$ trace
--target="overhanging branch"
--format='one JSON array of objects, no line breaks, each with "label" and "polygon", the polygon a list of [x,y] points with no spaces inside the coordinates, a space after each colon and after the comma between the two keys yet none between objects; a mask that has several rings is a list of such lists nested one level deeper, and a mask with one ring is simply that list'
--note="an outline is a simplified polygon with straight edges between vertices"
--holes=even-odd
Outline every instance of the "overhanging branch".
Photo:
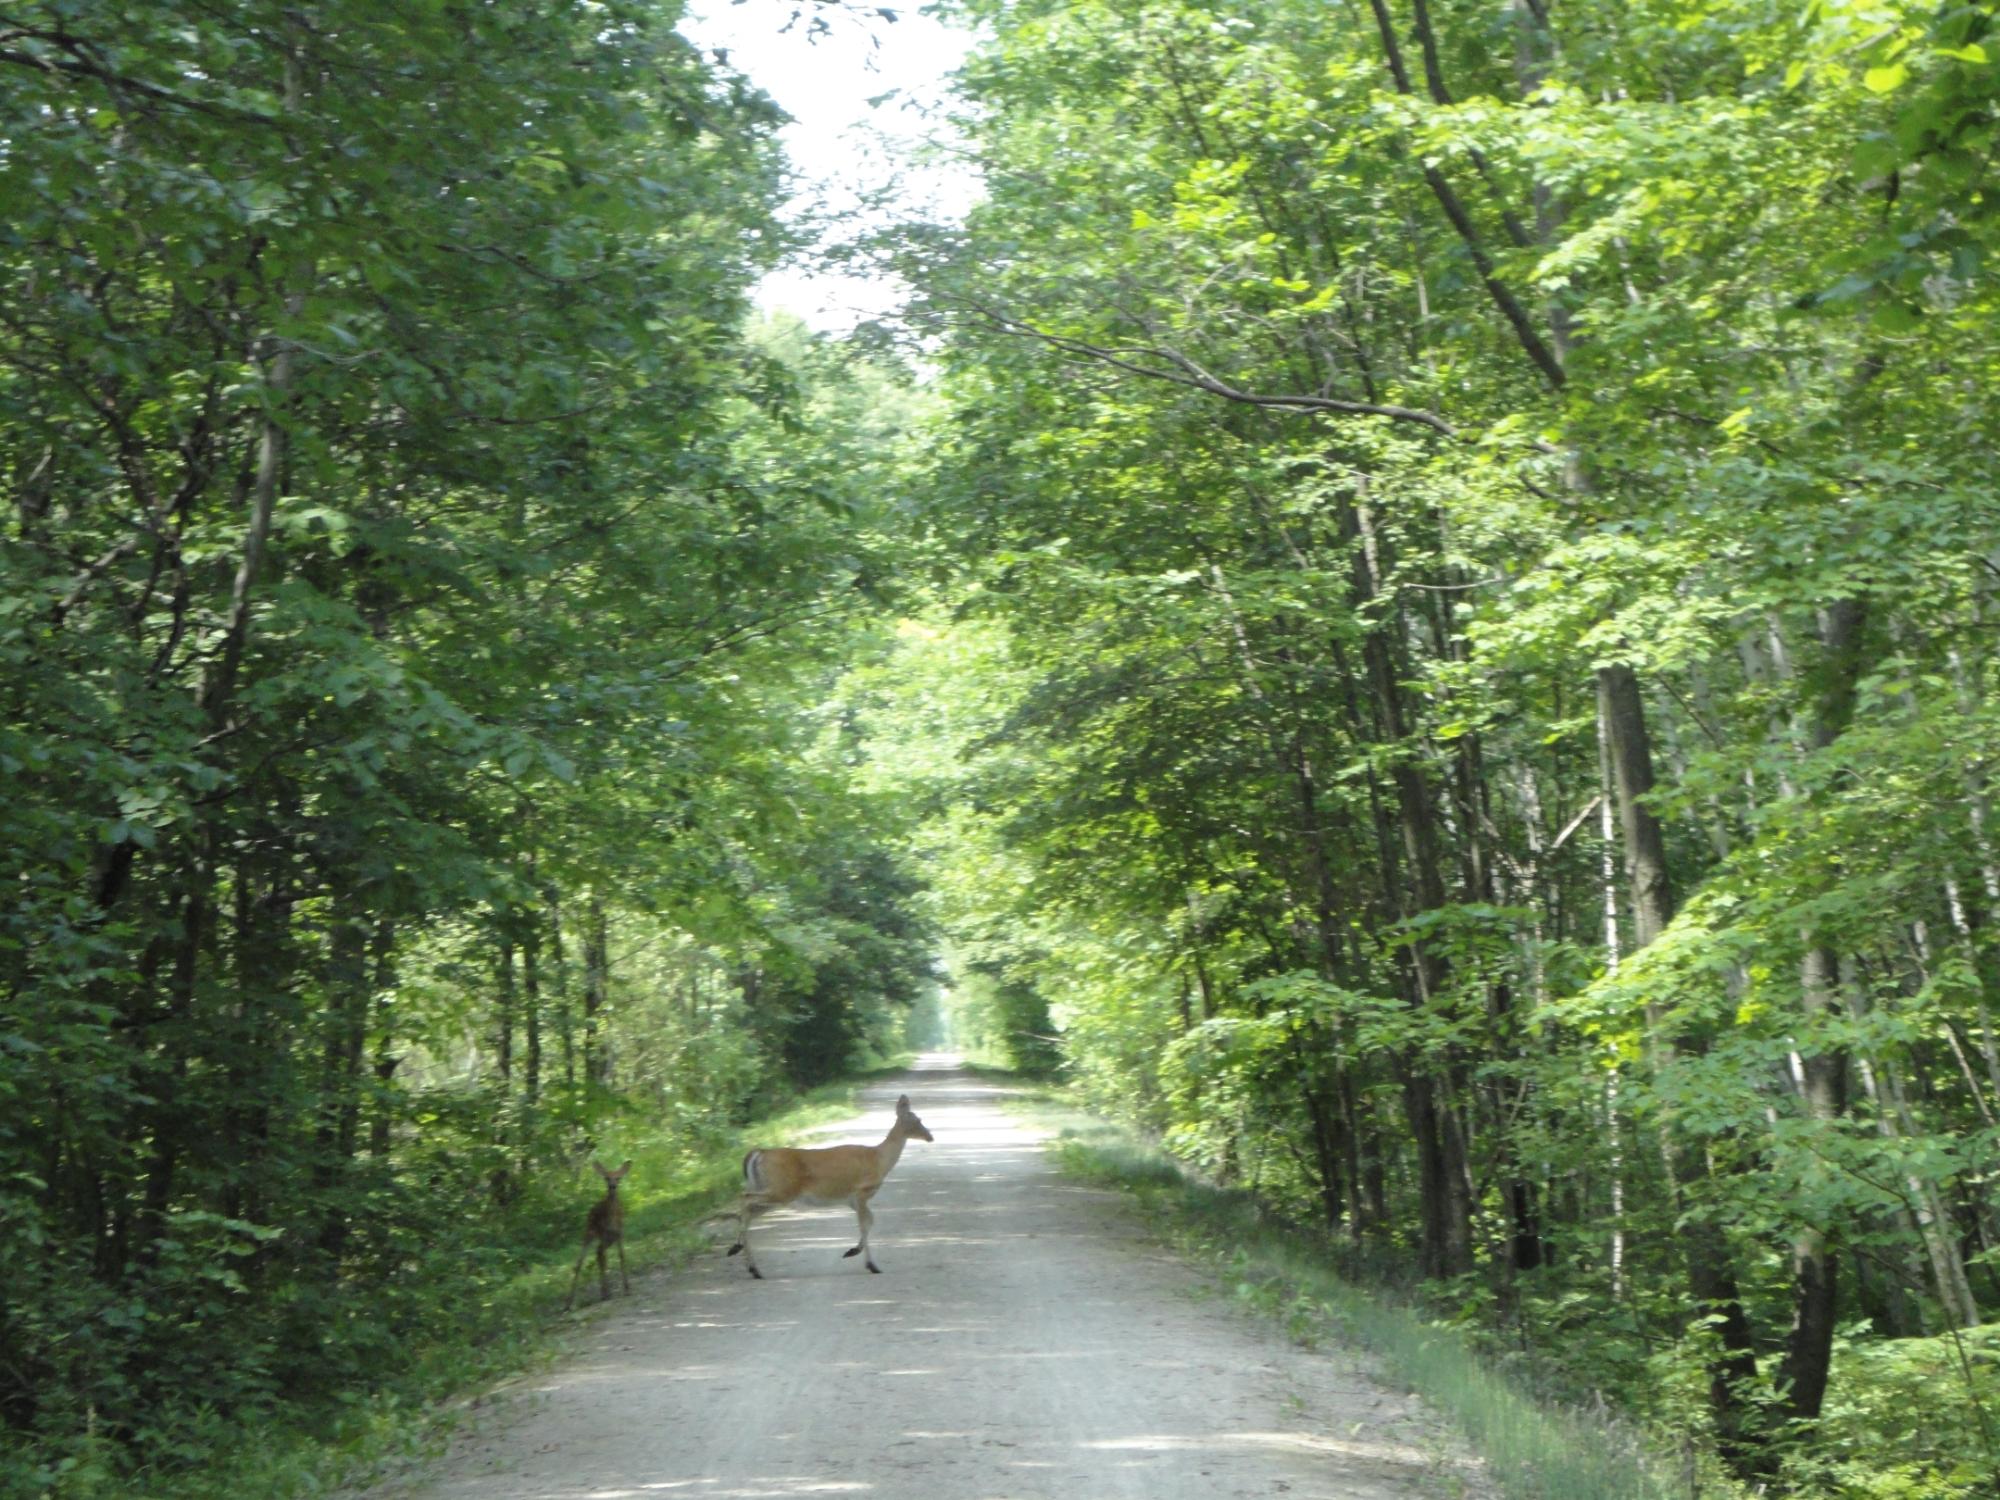
[{"label": "overhanging branch", "polygon": [[1244,390],[1211,373],[1191,358],[1175,350],[1149,345],[1102,345],[1049,331],[986,307],[976,307],[978,315],[1003,332],[1031,338],[1057,350],[1150,378],[1194,389],[1240,404],[1266,408],[1374,417],[1423,425],[1455,441],[1464,439],[1460,429],[1434,411],[1387,403],[1364,402],[1308,393],[1265,393]]}]

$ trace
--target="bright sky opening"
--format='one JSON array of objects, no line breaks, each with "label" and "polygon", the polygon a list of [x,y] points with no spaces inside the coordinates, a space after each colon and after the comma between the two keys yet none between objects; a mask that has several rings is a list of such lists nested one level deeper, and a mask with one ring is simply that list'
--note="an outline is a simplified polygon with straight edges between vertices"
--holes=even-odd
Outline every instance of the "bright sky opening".
[{"label": "bright sky opening", "polygon": [[[903,6],[813,5],[791,0],[698,0],[679,29],[697,45],[715,52],[773,98],[792,119],[781,133],[799,188],[786,211],[794,220],[847,214],[853,230],[912,216],[957,220],[980,192],[977,174],[951,151],[955,136],[945,115],[950,74],[962,61],[972,38],[965,31]],[[802,259],[767,276],[754,292],[759,306],[792,312],[817,329],[840,332],[895,310],[908,290],[892,278],[847,273]]]}]

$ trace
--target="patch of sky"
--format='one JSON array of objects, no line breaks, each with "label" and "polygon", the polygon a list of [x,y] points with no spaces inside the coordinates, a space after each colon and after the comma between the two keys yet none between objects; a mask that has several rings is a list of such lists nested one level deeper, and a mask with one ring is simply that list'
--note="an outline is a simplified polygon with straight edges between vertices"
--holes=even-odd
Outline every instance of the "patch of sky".
[{"label": "patch of sky", "polygon": [[[979,196],[978,174],[967,164],[950,120],[950,79],[972,42],[971,34],[928,13],[898,6],[791,0],[695,0],[679,28],[685,37],[770,96],[791,119],[780,134],[795,176],[786,215],[836,246],[898,221],[956,222]],[[890,276],[808,251],[767,276],[755,290],[760,307],[793,313],[815,329],[838,332],[894,312],[909,290]]]}]

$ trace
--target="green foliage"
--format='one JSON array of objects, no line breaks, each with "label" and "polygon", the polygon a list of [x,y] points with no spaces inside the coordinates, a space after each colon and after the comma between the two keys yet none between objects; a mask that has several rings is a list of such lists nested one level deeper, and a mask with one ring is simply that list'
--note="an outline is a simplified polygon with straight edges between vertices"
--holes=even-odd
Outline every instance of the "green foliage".
[{"label": "green foliage", "polygon": [[895,734],[922,739],[942,916],[988,1036],[1005,982],[1046,998],[1065,1077],[1226,1187],[1244,1187],[1518,1350],[1552,1387],[1610,1398],[1656,1434],[1697,1434],[1745,1484],[1847,1495],[1871,1482],[1949,1493],[1997,1461],[1979,1375],[1962,1363],[1937,1382],[1939,1443],[1885,1425],[1864,1454],[1852,1424],[1897,1354],[1993,1317],[2000,990],[1991,795],[1996,567],[1991,153],[1996,59],[1993,7],[1891,3],[1311,7],[1278,0],[1221,12],[1172,0],[969,0],[986,37],[964,71],[967,126],[989,190],[964,227],[906,235],[892,247],[942,345],[944,414],[918,472],[928,537],[960,564],[899,668],[908,692],[950,708]]},{"label": "green foliage", "polygon": [[[2000,1394],[2000,1328],[1989,1326],[1936,1336],[1888,1341],[1870,1338],[1862,1327],[1845,1331],[1835,1354],[1842,1377],[1825,1413],[1825,1438],[1815,1453],[1801,1457],[1798,1472],[1831,1495],[1956,1499],[1984,1493],[1992,1477],[1971,1455],[1979,1453]],[[1939,1406],[1934,1395],[1939,1389],[1969,1388],[1973,1401]],[[1895,1454],[1894,1463],[1883,1464],[1883,1454]]]},{"label": "green foliage", "polygon": [[1178,1246],[1206,1263],[1240,1301],[1282,1322],[1291,1337],[1308,1344],[1328,1337],[1375,1355],[1386,1372],[1455,1424],[1474,1444],[1488,1476],[1509,1500],[1651,1500],[1685,1492],[1673,1477],[1674,1457],[1645,1449],[1632,1432],[1600,1414],[1537,1399],[1497,1361],[1475,1348],[1463,1331],[1374,1287],[1344,1278],[1313,1238],[1270,1218],[1251,1195],[1211,1187],[1186,1176],[1174,1160],[1121,1132],[1097,1123],[1066,1128],[1060,1147],[1063,1167],[1071,1176],[1136,1193],[1152,1222]]},{"label": "green foliage", "polygon": [[890,1048],[929,977],[894,809],[864,794],[838,736],[817,715],[889,572],[879,450],[896,433],[899,378],[781,323],[749,327],[745,289],[784,250],[774,108],[675,34],[673,4],[510,6],[33,3],[0,26],[0,717],[0,1249],[0,1407],[12,1489],[162,1493],[246,1422],[326,1423],[429,1355],[447,1329],[493,1329],[487,1308],[575,1204],[549,1198],[550,1169],[643,1117],[698,1143],[789,1088]]},{"label": "green foliage", "polygon": [[1999,719],[1994,192],[2000,41],[1992,6],[1861,0],[1319,7],[1292,0],[964,0],[983,37],[962,75],[969,143],[989,189],[965,225],[885,231],[886,265],[915,285],[922,374],[746,311],[745,288],[787,248],[772,106],[676,36],[672,0],[547,7],[28,0],[8,12],[0,102],[0,949],[0,1410],[15,1489],[169,1488],[245,1422],[324,1420],[527,1276],[557,1168],[644,1120],[704,1149],[727,1121],[924,1037],[1067,1080],[1233,1190],[1250,1190],[1565,1390],[1602,1393],[1655,1433],[1698,1434],[1742,1481],[1808,1493],[1965,1494],[1996,1467],[1987,1342],[2000,1240],[2000,873],[1989,782]]},{"label": "green foliage", "polygon": [[[395,1475],[437,1447],[463,1410],[445,1401],[549,1356],[562,1327],[582,1213],[602,1185],[580,1157],[551,1163],[526,1183],[506,1212],[433,1213],[404,1227],[396,1271],[371,1284],[365,1302],[351,1289],[300,1289],[287,1313],[293,1331],[316,1330],[329,1346],[323,1357],[352,1363],[341,1379],[285,1402],[236,1409],[178,1394],[158,1406],[147,1442],[148,1465],[134,1474],[129,1449],[86,1436],[60,1453],[12,1450],[0,1468],[0,1493],[54,1494],[86,1500],[144,1493],[162,1500],[195,1500],[218,1493],[313,1494]],[[626,1235],[627,1261],[636,1275],[713,1249],[704,1222],[737,1192],[745,1134],[714,1122],[697,1131],[636,1116],[611,1123],[599,1144],[599,1156],[632,1160]],[[756,1133],[794,1134],[855,1112],[855,1085],[822,1089],[757,1124]],[[338,1300],[337,1315],[296,1305],[321,1298]],[[476,1182],[452,1198],[477,1204]],[[579,1316],[591,1316],[586,1287]]]}]

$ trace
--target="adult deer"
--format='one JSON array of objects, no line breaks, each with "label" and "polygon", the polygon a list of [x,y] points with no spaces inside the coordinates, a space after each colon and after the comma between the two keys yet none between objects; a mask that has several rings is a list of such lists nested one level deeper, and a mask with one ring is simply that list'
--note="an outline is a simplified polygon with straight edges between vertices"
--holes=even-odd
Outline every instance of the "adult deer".
[{"label": "adult deer", "polygon": [[594,1243],[600,1277],[601,1297],[607,1300],[610,1294],[606,1256],[609,1248],[616,1245],[625,1293],[630,1294],[629,1276],[623,1251],[624,1206],[618,1192],[620,1184],[633,1166],[628,1159],[613,1173],[594,1160],[593,1166],[606,1183],[606,1195],[590,1207],[586,1215],[582,1247],[573,1272],[572,1284],[564,1311],[572,1307],[584,1262]]},{"label": "adult deer", "polygon": [[913,1136],[930,1143],[935,1138],[911,1108],[907,1095],[897,1098],[895,1121],[883,1142],[875,1147],[855,1145],[811,1149],[771,1148],[752,1150],[744,1159],[745,1192],[738,1213],[738,1234],[727,1254],[743,1253],[751,1277],[762,1279],[749,1243],[749,1225],[754,1216],[801,1199],[817,1203],[847,1202],[857,1211],[860,1243],[842,1253],[846,1258],[861,1254],[869,1272],[880,1274],[868,1245],[873,1216],[869,1203]]}]

